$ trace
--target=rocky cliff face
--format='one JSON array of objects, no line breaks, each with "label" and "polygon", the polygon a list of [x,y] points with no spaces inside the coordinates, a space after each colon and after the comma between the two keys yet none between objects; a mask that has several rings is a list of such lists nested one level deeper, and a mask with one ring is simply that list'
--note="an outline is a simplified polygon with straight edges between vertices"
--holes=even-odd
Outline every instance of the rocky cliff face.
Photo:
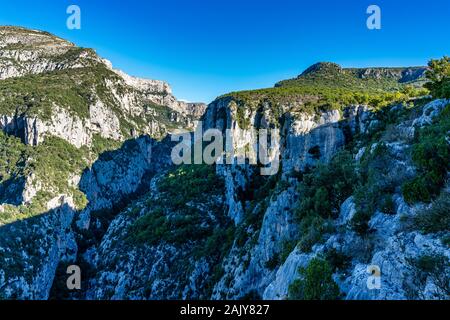
[{"label": "rocky cliff face", "polygon": [[28,299],[43,300],[48,299],[58,265],[62,261],[69,261],[75,259],[77,252],[77,247],[74,235],[71,231],[71,225],[75,212],[72,198],[55,198],[56,207],[42,215],[28,220],[16,222],[1,227],[0,254],[1,265],[0,270],[0,289],[2,298],[15,299]]},{"label": "rocky cliff face", "polygon": [[[350,106],[344,113],[327,112],[314,119],[306,114],[299,116],[293,121],[286,121],[279,130],[286,132],[279,147],[282,161],[280,175],[266,179],[259,178],[259,171],[248,165],[217,166],[217,174],[224,179],[224,213],[233,221],[234,231],[225,254],[215,267],[204,260],[185,262],[187,274],[172,268],[173,257],[183,262],[188,258],[183,254],[195,252],[188,242],[175,245],[147,245],[143,247],[131,244],[119,245],[129,234],[130,226],[150,208],[148,204],[140,203],[136,209],[128,209],[113,221],[101,246],[101,272],[90,284],[89,298],[130,298],[143,299],[189,298],[236,299],[247,298],[288,299],[290,285],[301,276],[298,268],[306,268],[312,259],[336,252],[346,259],[345,265],[336,269],[333,276],[345,299],[405,299],[418,298],[433,299],[445,297],[439,279],[432,275],[420,275],[415,261],[431,253],[448,259],[449,251],[441,241],[442,233],[424,235],[418,231],[409,229],[404,220],[413,218],[425,209],[424,204],[412,205],[407,204],[398,188],[393,196],[393,212],[376,211],[367,224],[372,231],[369,236],[358,234],[352,227],[352,220],[356,213],[354,195],[343,202],[326,237],[307,252],[294,245],[301,235],[295,213],[303,195],[298,190],[298,180],[291,175],[313,167],[320,161],[326,163],[341,149],[357,137],[378,129],[379,116],[362,106]],[[386,141],[390,159],[386,169],[398,176],[412,175],[414,171],[410,158],[410,141],[422,120],[430,115],[436,116],[449,101],[435,101],[424,106],[421,113],[395,125],[391,130],[398,132]],[[243,130],[239,128],[233,115],[235,106],[228,100],[218,100],[209,106],[204,118],[207,127],[223,129],[232,128],[232,136],[242,139],[235,142],[241,146],[254,143],[250,128]],[[369,289],[367,284],[370,275],[367,271],[368,266],[378,266],[382,273],[380,289]],[[376,150],[375,145],[367,147],[361,145],[354,155],[355,162],[360,161],[365,150]],[[213,288],[198,278],[200,274],[208,279],[214,275]],[[320,151],[315,158],[307,151],[317,143]],[[155,181],[151,195],[159,197]],[[259,117],[252,113],[249,117],[253,121]],[[392,113],[403,107],[394,105]],[[447,277],[448,267],[442,270]],[[315,135],[321,135],[322,139],[314,139]],[[265,195],[261,197],[257,195],[262,190]],[[130,212],[140,212],[137,216]]]},{"label": "rocky cliff face", "polygon": [[[449,251],[441,240],[442,234],[437,233],[425,235],[419,232],[408,229],[404,221],[413,218],[425,210],[423,203],[411,206],[407,204],[401,194],[395,193],[393,197],[393,211],[390,215],[378,210],[367,223],[372,232],[369,237],[362,236],[354,231],[351,226],[352,220],[357,212],[353,195],[341,204],[339,215],[335,221],[335,230],[323,244],[319,244],[313,247],[312,252],[305,252],[297,248],[290,253],[286,260],[276,272],[272,282],[266,286],[263,292],[263,299],[287,299],[289,286],[299,276],[299,268],[306,268],[311,259],[322,256],[331,251],[337,251],[350,259],[349,265],[335,273],[334,277],[346,299],[366,300],[371,299],[380,300],[425,299],[448,298],[448,292],[445,288],[448,284],[448,265]],[[391,162],[387,164],[389,171],[400,176],[413,167],[408,167],[410,147],[408,144],[414,131],[418,130],[417,123],[425,116],[443,108],[449,102],[440,100],[430,103],[423,108],[423,113],[416,119],[398,123],[395,127],[400,133],[387,144]],[[414,263],[420,258],[429,255],[442,256],[445,263],[441,270],[444,284],[442,290],[442,279],[431,274],[419,276],[421,272]],[[381,271],[380,286],[374,289],[369,287],[370,277],[372,275],[371,266],[376,266]],[[361,161],[359,156],[355,154],[356,161]],[[375,149],[372,144],[371,153]],[[366,149],[357,152],[361,154]]]},{"label": "rocky cliff face", "polygon": [[[64,264],[79,262],[82,256],[91,253],[97,240],[91,233],[104,234],[110,221],[96,216],[100,212],[115,212],[126,206],[132,198],[148,191],[149,181],[154,174],[170,166],[171,141],[165,136],[175,129],[192,129],[194,120],[200,118],[206,106],[200,103],[194,104],[178,101],[172,94],[170,86],[162,81],[135,78],[112,68],[111,63],[97,56],[93,50],[81,48],[47,33],[12,27],[0,27],[0,84],[1,88],[0,101],[0,129],[10,137],[2,135],[6,163],[18,160],[16,167],[2,166],[0,220],[1,235],[1,298],[46,299],[50,297],[52,288],[58,280],[59,268]],[[13,160],[11,150],[19,152],[19,158]],[[6,223],[18,219],[26,219],[20,222]]]},{"label": "rocky cliff face", "polygon": [[[312,115],[305,112],[299,113],[290,110],[297,110],[297,105],[288,105],[281,122],[272,114],[270,106],[266,105],[256,111],[244,115],[248,119],[251,127],[241,130],[238,120],[236,104],[227,98],[213,102],[208,108],[204,118],[207,128],[231,129],[235,150],[241,151],[235,156],[243,156],[247,146],[259,145],[258,138],[252,130],[256,128],[278,127],[281,139],[279,145],[270,146],[277,149],[281,159],[280,168],[281,181],[286,185],[281,189],[275,191],[250,211],[246,207],[250,204],[242,199],[242,193],[252,192],[251,188],[258,188],[252,182],[253,177],[260,173],[246,166],[237,167],[231,166],[221,168],[218,173],[225,177],[227,202],[229,206],[228,214],[238,226],[245,228],[245,236],[250,239],[243,245],[234,243],[229,255],[224,262],[224,275],[214,288],[212,298],[217,299],[238,299],[253,293],[260,297],[275,277],[276,269],[266,267],[282,251],[285,244],[296,240],[298,232],[293,213],[299,197],[296,191],[297,183],[287,177],[293,172],[300,172],[315,165],[319,162],[326,162],[347,143],[344,132],[353,130],[353,134],[360,133],[367,127],[371,117],[367,109],[362,106],[352,106],[345,110],[345,119],[338,110],[324,112],[319,115]],[[245,216],[258,216],[261,221],[258,226],[246,225]],[[257,156],[250,153],[250,158]]]},{"label": "rocky cliff face", "polygon": [[[113,68],[110,62],[101,58],[91,49],[79,48],[68,42],[47,33],[11,27],[0,27],[1,62],[0,67],[0,79],[23,78],[20,80],[4,82],[2,87],[3,97],[2,119],[0,123],[0,128],[8,133],[21,136],[26,144],[37,145],[48,135],[57,136],[78,147],[91,146],[94,134],[98,134],[105,138],[119,141],[140,134],[148,134],[156,138],[164,136],[166,132],[179,128],[192,128],[193,122],[201,116],[206,106],[200,103],[187,103],[179,101],[173,96],[169,85],[162,81],[135,78]],[[36,83],[39,75],[62,82],[68,81],[67,86],[87,86],[86,96],[81,96],[85,111],[72,113],[73,105],[64,103],[61,99],[51,99],[42,96],[50,85],[44,80],[41,87],[26,86],[30,82]],[[16,92],[10,92],[9,88],[21,80],[25,87],[21,93],[31,101],[17,101]],[[51,107],[45,116],[41,112],[44,106],[34,101],[50,100]],[[103,74],[97,81],[92,81],[91,72]],[[69,97],[73,94],[80,96],[80,92],[72,92],[62,88]],[[7,98],[15,98],[12,105]]]},{"label": "rocky cliff face", "polygon": [[[251,208],[249,200],[245,200],[258,186],[253,183],[258,172],[247,165],[219,166],[217,173],[224,177],[227,208],[225,212],[234,222],[237,229],[232,245],[222,263],[222,274],[213,288],[211,299],[236,299],[248,296],[258,296],[268,299],[287,299],[289,286],[298,276],[299,267],[306,267],[313,257],[321,256],[331,250],[337,250],[343,255],[350,257],[351,264],[343,274],[336,272],[336,280],[347,299],[395,299],[408,298],[411,291],[431,299],[438,293],[417,284],[405,285],[403,276],[395,273],[407,268],[414,269],[406,263],[426,253],[423,249],[430,245],[437,254],[449,254],[439,241],[425,240],[428,244],[418,245],[417,241],[434,237],[423,236],[416,232],[405,232],[401,217],[415,215],[422,207],[409,207],[400,194],[395,195],[395,214],[376,213],[369,222],[370,228],[376,231],[370,239],[364,238],[351,229],[350,222],[355,210],[352,196],[343,203],[335,223],[337,231],[331,234],[326,242],[313,248],[313,252],[304,252],[294,248],[280,266],[274,259],[286,250],[286,244],[297,240],[299,231],[293,213],[301,196],[297,192],[295,179],[289,178],[288,173],[303,171],[321,161],[326,162],[355,135],[364,134],[376,129],[378,118],[364,106],[350,106],[343,114],[342,119],[339,112],[327,112],[315,119],[305,114],[298,116],[296,120],[284,123],[279,129],[285,132],[280,147],[284,177],[283,188],[279,185],[264,199]],[[210,105],[204,118],[207,128],[232,129],[231,135],[236,138],[237,148],[258,143],[250,128],[240,129],[234,116],[235,106],[229,100],[219,100]],[[124,297],[125,285],[119,285],[121,279],[128,278],[131,273],[138,277],[139,273],[126,267],[126,276],[120,277],[120,268],[108,274],[110,280],[106,280],[106,274],[97,280],[100,288],[114,282],[113,297]],[[448,102],[440,101],[425,106],[423,115],[406,123],[397,123],[397,128],[404,132],[404,139],[409,139],[416,123],[425,115],[441,110]],[[372,291],[367,288],[367,265],[377,265],[386,272],[387,276],[383,283],[383,289]],[[394,267],[392,258],[379,258],[389,254],[384,243],[396,243],[399,238],[407,237],[411,247],[408,251],[397,255],[396,260],[405,262]],[[408,159],[408,147],[396,140],[389,144],[395,157],[390,170],[398,172]],[[169,288],[161,283],[162,278],[151,276],[146,285],[159,287],[150,298],[164,298],[176,296],[162,292]],[[255,114],[247,115],[253,125],[258,117],[262,123],[270,123],[270,114],[260,117]],[[207,267],[191,269],[191,277],[195,278],[200,271],[207,276],[211,271]],[[183,297],[202,297],[207,291],[200,285],[194,286],[196,295]],[[123,226],[113,225],[109,228],[111,233],[123,232]],[[314,158],[308,150],[317,145],[319,151]],[[112,254],[104,263],[109,263],[122,254]],[[160,259],[164,261],[175,253],[164,253]],[[252,217],[260,222],[250,224]],[[321,135],[322,139],[314,139],[315,135]],[[165,279],[163,283],[168,284],[170,280]],[[145,297],[141,292],[137,297]],[[106,296],[102,293],[98,298]]]}]

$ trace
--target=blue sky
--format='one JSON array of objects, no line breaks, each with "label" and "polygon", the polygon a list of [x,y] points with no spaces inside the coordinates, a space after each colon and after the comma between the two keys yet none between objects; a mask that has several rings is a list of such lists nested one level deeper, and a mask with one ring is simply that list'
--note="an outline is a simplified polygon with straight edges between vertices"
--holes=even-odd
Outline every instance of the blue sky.
[{"label": "blue sky", "polygon": [[[217,96],[231,91],[269,87],[279,80],[294,77],[311,64],[320,61],[333,61],[347,67],[374,66],[398,66],[425,65],[429,58],[437,58],[450,53],[450,0],[415,1],[411,0],[316,0],[312,1],[292,0],[145,0],[49,0],[45,1],[27,0],[2,1],[0,8],[0,25],[17,25],[49,31],[81,46],[95,48],[100,55],[112,61],[114,66],[136,76],[164,80],[170,83],[176,96],[181,99],[209,102]],[[374,31],[366,29],[366,8],[373,3],[379,5],[382,11],[382,29]],[[82,24],[81,30],[67,30],[66,25],[66,8],[72,4],[80,5]]]}]

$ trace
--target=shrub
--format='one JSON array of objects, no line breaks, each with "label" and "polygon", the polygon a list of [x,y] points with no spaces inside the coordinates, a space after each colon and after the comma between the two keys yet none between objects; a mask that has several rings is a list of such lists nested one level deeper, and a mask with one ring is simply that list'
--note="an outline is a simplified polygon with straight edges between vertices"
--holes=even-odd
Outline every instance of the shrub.
[{"label": "shrub", "polygon": [[405,199],[408,203],[412,204],[420,201],[425,202],[429,202],[439,194],[446,181],[447,173],[450,168],[450,146],[445,138],[450,130],[450,118],[447,114],[450,107],[447,106],[436,121],[432,125],[423,128],[419,131],[416,143],[413,145],[412,158],[418,169],[418,175],[413,179],[404,183],[402,187],[402,191]]},{"label": "shrub", "polygon": [[391,150],[383,143],[378,143],[371,151],[366,153],[363,157],[358,170],[360,183],[355,189],[354,196],[354,200],[356,208],[356,213],[352,219],[351,225],[358,234],[363,235],[369,231],[368,223],[375,212],[380,211],[387,214],[395,214],[395,204],[393,200],[393,195],[398,185],[402,183],[405,179],[405,175],[399,174],[393,177],[392,170],[392,164],[395,160],[395,154],[391,154]]},{"label": "shrub", "polygon": [[257,301],[262,300],[262,298],[259,293],[255,290],[252,290],[240,298],[239,299],[239,300],[248,301]]},{"label": "shrub", "polygon": [[[368,104],[377,109],[396,103],[407,101],[409,98],[424,94],[423,90],[415,90],[411,88],[401,91],[406,86],[391,78],[375,79],[362,79],[351,71],[335,72],[330,73],[310,74],[278,83],[275,88],[270,88],[248,91],[232,92],[218,98],[227,100],[236,109],[238,125],[242,128],[247,128],[251,125],[245,115],[248,109],[255,112],[264,105],[271,111],[273,120],[279,123],[286,105],[296,105],[292,111],[313,114],[323,111],[332,110],[341,110],[345,106],[356,104]],[[319,157],[317,150],[313,150],[312,156]]]},{"label": "shrub", "polygon": [[442,231],[446,232],[450,230],[450,195],[446,193],[442,193],[440,197],[432,204],[430,208],[419,213],[413,219],[413,223],[415,227],[425,233],[433,233]]},{"label": "shrub", "polygon": [[333,271],[342,270],[346,269],[350,264],[351,258],[340,251],[334,248],[330,248],[332,249],[327,250],[325,254],[325,257],[328,262],[332,268]]},{"label": "shrub", "polygon": [[356,232],[361,235],[366,235],[370,229],[368,224],[372,215],[370,212],[364,211],[357,211],[352,218],[350,222],[352,229]]},{"label": "shrub", "polygon": [[289,286],[288,295],[289,299],[294,300],[334,300],[338,299],[340,294],[339,289],[332,277],[332,269],[327,261],[318,258],[314,258],[310,262],[307,268],[300,268],[299,271],[301,278],[296,280]]},{"label": "shrub", "polygon": [[171,172],[157,185],[160,192],[164,193],[166,197],[171,199],[170,203],[172,208],[183,208],[189,201],[201,199],[206,194],[221,191],[224,185],[223,179],[221,179],[216,175],[214,166],[202,165],[184,165]]},{"label": "shrub", "polygon": [[310,215],[302,219],[300,225],[299,232],[301,236],[298,245],[299,249],[305,252],[309,252],[315,244],[319,243],[322,239],[327,229],[326,221],[322,217],[314,215]]},{"label": "shrub", "polygon": [[300,237],[299,244],[299,248],[304,251],[309,251],[315,243],[319,242],[322,238],[323,234],[329,230],[328,220],[338,216],[340,205],[352,194],[356,181],[356,175],[352,155],[347,151],[341,151],[333,157],[329,164],[320,164],[308,173],[303,174],[298,189],[301,198],[295,210],[295,216],[299,226],[299,231]]},{"label": "shrub", "polygon": [[436,286],[436,298],[441,299],[448,299],[450,295],[450,283],[448,277],[450,270],[450,262],[447,256],[435,253],[426,254],[419,257],[410,261],[411,265],[415,267],[415,275],[416,281],[419,281],[424,286],[429,277]]},{"label": "shrub", "polygon": [[265,267],[270,270],[274,270],[280,263],[279,255],[278,254],[274,254],[267,262],[266,260]]},{"label": "shrub", "polygon": [[425,84],[425,87],[430,90],[433,97],[438,98],[450,98],[450,57],[445,56],[441,59],[435,60],[431,60],[428,64],[429,68],[426,73],[426,76],[429,82]]},{"label": "shrub", "polygon": [[218,242],[229,242],[230,232],[235,232],[227,229],[229,221],[223,215],[223,207],[215,207],[215,201],[208,206],[213,209],[218,221],[214,221],[209,215],[194,205],[188,205],[192,202],[203,201],[207,198],[212,198],[223,193],[223,180],[215,174],[215,167],[206,165],[186,165],[169,172],[158,184],[158,188],[161,194],[159,198],[148,203],[146,209],[147,213],[135,221],[130,227],[128,241],[136,243],[145,243],[151,245],[155,245],[165,241],[172,244],[181,244],[190,241],[204,241],[204,249],[198,254],[207,256]]}]

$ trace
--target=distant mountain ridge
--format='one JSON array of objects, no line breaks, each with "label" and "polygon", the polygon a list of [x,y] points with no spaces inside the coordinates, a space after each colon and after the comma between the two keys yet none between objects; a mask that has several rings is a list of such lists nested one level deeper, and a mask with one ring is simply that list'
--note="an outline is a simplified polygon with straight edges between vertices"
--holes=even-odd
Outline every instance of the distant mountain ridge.
[{"label": "distant mountain ridge", "polygon": [[404,85],[420,86],[425,80],[426,67],[379,67],[357,68],[343,68],[338,64],[330,62],[319,62],[309,67],[296,78],[280,81],[274,87],[300,86],[305,85],[323,85],[331,87],[349,87],[363,89],[368,89],[397,90]]}]

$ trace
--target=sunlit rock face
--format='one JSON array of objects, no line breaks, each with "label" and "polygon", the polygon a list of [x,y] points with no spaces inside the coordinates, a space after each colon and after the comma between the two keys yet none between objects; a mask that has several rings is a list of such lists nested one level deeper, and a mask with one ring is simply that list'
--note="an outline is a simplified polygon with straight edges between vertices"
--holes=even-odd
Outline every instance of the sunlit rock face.
[{"label": "sunlit rock face", "polygon": [[[202,103],[190,103],[179,101],[174,97],[170,86],[165,81],[135,78],[113,68],[110,62],[100,57],[91,49],[84,49],[48,33],[12,27],[0,27],[0,79],[24,77],[33,81],[33,76],[38,77],[42,74],[54,73],[63,79],[67,73],[70,77],[68,85],[80,87],[84,74],[91,72],[105,74],[99,83],[93,82],[88,84],[90,93],[85,102],[86,114],[72,112],[71,106],[62,105],[59,101],[51,101],[50,114],[43,115],[36,110],[32,112],[18,110],[16,105],[10,106],[2,112],[0,128],[9,133],[21,136],[24,142],[31,145],[36,145],[43,141],[48,134],[59,137],[78,147],[92,145],[93,135],[98,134],[104,138],[119,141],[136,134],[147,134],[157,138],[161,137],[177,128],[193,128],[195,120],[199,119],[205,111],[206,105]],[[32,96],[40,93],[31,91],[23,93]]]}]

